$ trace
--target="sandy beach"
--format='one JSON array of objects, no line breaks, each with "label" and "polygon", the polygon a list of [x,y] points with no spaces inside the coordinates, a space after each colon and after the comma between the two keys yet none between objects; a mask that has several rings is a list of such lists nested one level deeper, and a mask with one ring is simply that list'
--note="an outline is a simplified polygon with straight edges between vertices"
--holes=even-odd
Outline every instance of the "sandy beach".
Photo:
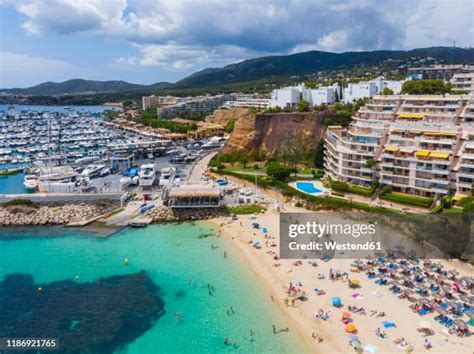
[{"label": "sandy beach", "polygon": [[[214,226],[221,237],[229,238],[246,262],[256,274],[268,292],[269,298],[288,320],[289,333],[278,333],[274,335],[293,335],[298,332],[308,346],[308,352],[329,353],[346,353],[355,351],[350,345],[345,329],[346,325],[342,322],[343,312],[348,312],[348,306],[362,307],[367,314],[351,313],[352,322],[357,328],[357,334],[364,349],[367,345],[376,347],[375,352],[380,353],[428,352],[433,353],[473,353],[472,337],[461,338],[447,333],[443,326],[434,320],[436,313],[421,316],[411,310],[410,303],[405,299],[400,299],[388,290],[388,286],[379,286],[362,272],[358,273],[350,272],[352,260],[346,259],[333,259],[327,262],[316,260],[316,267],[310,259],[301,261],[274,259],[272,252],[278,253],[279,213],[274,205],[270,205],[267,211],[254,219],[249,215],[239,216],[237,221],[226,217],[206,221]],[[357,289],[350,289],[346,280],[329,280],[330,270],[350,273],[348,278],[358,280],[362,286]],[[435,335],[427,337],[432,347],[429,351],[424,347],[425,339],[418,331],[420,321],[428,321]],[[301,283],[300,290],[307,297],[306,301],[292,301],[293,297],[288,295],[289,284]],[[452,262],[441,261],[447,269],[455,269],[462,275],[474,276],[474,272],[468,268]],[[251,225],[255,221],[269,229],[267,239],[262,231],[253,229]],[[282,211],[287,212],[308,212],[304,209],[286,205]],[[333,307],[331,299],[335,296],[341,297],[343,306],[339,308]],[[325,321],[315,316],[320,308],[327,313],[328,317]],[[396,327],[384,328],[383,321],[393,322]],[[386,333],[385,339],[375,334],[377,328]],[[262,246],[261,250],[252,246],[254,241],[259,241]],[[394,341],[402,338],[405,341],[397,345]],[[326,278],[320,279],[319,274],[323,274]],[[352,296],[358,292],[358,297]],[[379,315],[384,311],[384,316]]]}]

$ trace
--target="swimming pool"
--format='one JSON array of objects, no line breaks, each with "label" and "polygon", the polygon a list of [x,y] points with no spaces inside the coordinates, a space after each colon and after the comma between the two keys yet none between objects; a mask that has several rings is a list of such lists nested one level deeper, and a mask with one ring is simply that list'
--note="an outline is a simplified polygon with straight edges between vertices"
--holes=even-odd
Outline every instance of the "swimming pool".
[{"label": "swimming pool", "polygon": [[320,189],[317,186],[316,188],[315,182],[296,182],[295,185],[296,189],[308,194],[319,194],[324,192],[324,190]]}]

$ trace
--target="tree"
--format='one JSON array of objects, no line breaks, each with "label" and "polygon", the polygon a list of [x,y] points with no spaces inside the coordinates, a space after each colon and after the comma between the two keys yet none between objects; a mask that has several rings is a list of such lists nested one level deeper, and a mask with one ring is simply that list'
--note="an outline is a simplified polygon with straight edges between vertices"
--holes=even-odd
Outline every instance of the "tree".
[{"label": "tree", "polygon": [[382,95],[393,95],[394,93],[394,91],[388,87],[385,87],[382,92]]},{"label": "tree", "polygon": [[292,172],[293,172],[293,168],[285,164],[280,163],[276,162],[272,162],[268,164],[267,163],[266,172],[267,174],[272,177],[278,180],[283,181],[287,181]]},{"label": "tree", "polygon": [[314,157],[314,162],[315,166],[319,168],[323,168],[324,160],[324,140],[322,139],[320,139],[316,147]]},{"label": "tree", "polygon": [[452,88],[452,83],[445,83],[441,80],[407,80],[402,86],[401,94],[419,94],[417,95],[425,94],[442,94],[449,93]]},{"label": "tree", "polygon": [[246,168],[246,166],[249,162],[249,158],[245,155],[243,155],[239,158],[239,162],[244,166],[242,167]]},{"label": "tree", "polygon": [[366,167],[371,169],[371,173],[372,177],[371,178],[373,184],[375,181],[375,171],[378,163],[379,162],[373,159],[368,159],[366,162]]},{"label": "tree", "polygon": [[304,160],[306,155],[304,149],[301,145],[296,143],[291,139],[285,139],[280,147],[277,152],[277,156],[279,161],[283,163],[287,163],[293,167],[296,167],[296,164]]},{"label": "tree", "polygon": [[300,112],[308,112],[310,108],[310,106],[309,102],[303,99],[299,101],[297,105],[297,111]]}]

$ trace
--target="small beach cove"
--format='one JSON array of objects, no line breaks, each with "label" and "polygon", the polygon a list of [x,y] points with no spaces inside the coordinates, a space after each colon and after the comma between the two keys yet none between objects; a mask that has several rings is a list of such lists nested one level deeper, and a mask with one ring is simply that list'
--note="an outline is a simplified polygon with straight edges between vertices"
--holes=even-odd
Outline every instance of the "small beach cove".
[{"label": "small beach cove", "polygon": [[[89,231],[73,228],[48,227],[36,228],[0,228],[0,234],[11,233],[21,237],[0,237],[2,256],[0,263],[0,282],[13,273],[33,276],[33,282],[47,291],[53,282],[73,281],[79,284],[94,284],[101,278],[132,275],[142,271],[160,288],[165,314],[147,331],[119,351],[129,353],[179,352],[207,353],[226,352],[268,352],[279,353],[310,352],[291,327],[290,333],[272,334],[272,324],[279,329],[288,327],[288,321],[273,307],[268,295],[253,273],[226,239],[217,237],[210,228],[201,223],[161,224],[142,229],[123,229],[107,239],[94,237]],[[223,343],[226,337],[228,344]]]}]

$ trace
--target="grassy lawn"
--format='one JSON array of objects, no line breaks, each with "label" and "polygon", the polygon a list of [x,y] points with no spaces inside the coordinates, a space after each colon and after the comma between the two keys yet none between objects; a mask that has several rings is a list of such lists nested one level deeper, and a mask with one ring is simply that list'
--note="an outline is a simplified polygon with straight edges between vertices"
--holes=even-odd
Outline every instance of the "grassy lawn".
[{"label": "grassy lawn", "polygon": [[452,208],[443,209],[443,214],[461,214],[463,213],[463,209],[458,207],[450,207]]},{"label": "grassy lawn", "polygon": [[229,213],[238,214],[255,214],[263,212],[267,209],[266,208],[260,205],[256,204],[243,204],[245,205],[231,206],[227,206],[227,209]]},{"label": "grassy lawn", "polygon": [[379,198],[385,200],[407,205],[419,207],[428,208],[432,205],[433,199],[425,197],[410,195],[401,193],[393,192],[388,192],[379,196]]}]

